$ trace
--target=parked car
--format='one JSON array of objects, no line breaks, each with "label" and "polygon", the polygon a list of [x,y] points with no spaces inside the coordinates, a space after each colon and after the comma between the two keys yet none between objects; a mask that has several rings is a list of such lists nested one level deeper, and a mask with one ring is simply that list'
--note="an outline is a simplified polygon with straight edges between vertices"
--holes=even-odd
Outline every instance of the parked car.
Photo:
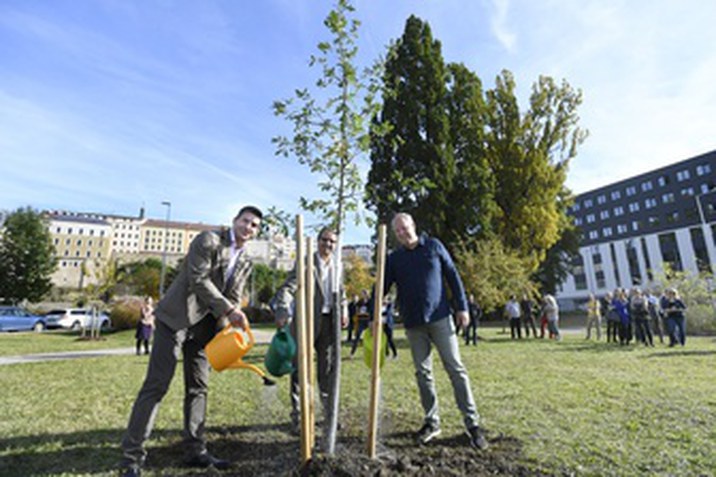
[{"label": "parked car", "polygon": [[108,315],[103,312],[98,313],[96,317],[96,321],[93,321],[93,314],[91,309],[80,309],[71,308],[67,309],[58,309],[52,310],[45,315],[47,328],[61,328],[75,330],[82,328],[98,327],[102,329],[107,329],[111,327],[111,321]]},{"label": "parked car", "polygon": [[42,332],[46,327],[46,321],[44,317],[32,314],[23,308],[15,306],[0,306],[0,331],[26,331],[31,330],[37,332]]}]

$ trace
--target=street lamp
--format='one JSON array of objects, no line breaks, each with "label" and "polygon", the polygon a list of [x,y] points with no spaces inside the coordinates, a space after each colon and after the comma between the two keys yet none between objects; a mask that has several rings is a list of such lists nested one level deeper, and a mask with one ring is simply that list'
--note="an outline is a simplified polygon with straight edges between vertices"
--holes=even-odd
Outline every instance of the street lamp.
[{"label": "street lamp", "polygon": [[166,216],[164,235],[164,240],[162,258],[162,262],[160,280],[160,288],[159,292],[160,298],[164,296],[164,291],[166,268],[167,245],[168,241],[168,233],[171,210],[171,202],[167,201],[162,201],[161,204],[167,207]]}]

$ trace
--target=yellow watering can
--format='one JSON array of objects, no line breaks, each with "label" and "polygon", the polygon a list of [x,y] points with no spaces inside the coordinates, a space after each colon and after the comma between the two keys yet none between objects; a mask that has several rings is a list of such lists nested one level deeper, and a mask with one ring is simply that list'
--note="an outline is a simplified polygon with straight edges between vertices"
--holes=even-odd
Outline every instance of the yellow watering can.
[{"label": "yellow watering can", "polygon": [[263,381],[265,385],[273,385],[276,383],[268,378],[264,372],[256,366],[245,362],[242,359],[255,344],[255,340],[252,332],[247,323],[246,332],[248,342],[240,330],[228,325],[221,331],[206,345],[205,350],[208,359],[213,369],[217,371],[222,371],[226,369],[234,369],[241,368],[250,370],[262,377]]}]

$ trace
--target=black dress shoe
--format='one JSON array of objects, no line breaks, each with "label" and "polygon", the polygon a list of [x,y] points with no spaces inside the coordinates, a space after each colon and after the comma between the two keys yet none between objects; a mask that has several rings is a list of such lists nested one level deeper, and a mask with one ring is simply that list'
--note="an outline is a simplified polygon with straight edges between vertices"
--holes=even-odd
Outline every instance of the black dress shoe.
[{"label": "black dress shoe", "polygon": [[140,467],[135,465],[132,465],[127,467],[123,467],[120,471],[120,477],[141,477],[141,471]]},{"label": "black dress shoe", "polygon": [[192,467],[198,467],[202,468],[213,467],[218,470],[224,470],[230,468],[230,462],[227,460],[221,459],[211,455],[207,452],[194,456],[186,461],[186,465]]}]

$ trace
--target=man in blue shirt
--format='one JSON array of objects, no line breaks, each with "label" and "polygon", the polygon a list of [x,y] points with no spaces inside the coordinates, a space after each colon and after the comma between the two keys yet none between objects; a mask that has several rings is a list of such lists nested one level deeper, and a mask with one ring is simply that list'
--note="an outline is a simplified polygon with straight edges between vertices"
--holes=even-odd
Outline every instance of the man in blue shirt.
[{"label": "man in blue shirt", "polygon": [[441,433],[437,397],[433,375],[431,349],[435,346],[451,381],[458,407],[461,411],[471,444],[478,449],[485,450],[488,445],[479,423],[479,417],[472,393],[468,375],[461,360],[455,326],[453,322],[444,284],[448,284],[456,304],[456,317],[460,328],[469,324],[468,306],[462,281],[448,252],[439,240],[422,235],[418,236],[413,218],[407,213],[397,213],[393,219],[392,228],[401,246],[387,257],[384,293],[389,293],[391,285],[396,284],[398,291],[398,303],[410,346],[422,405],[425,413],[424,423],[417,435],[419,442],[425,444]]}]

